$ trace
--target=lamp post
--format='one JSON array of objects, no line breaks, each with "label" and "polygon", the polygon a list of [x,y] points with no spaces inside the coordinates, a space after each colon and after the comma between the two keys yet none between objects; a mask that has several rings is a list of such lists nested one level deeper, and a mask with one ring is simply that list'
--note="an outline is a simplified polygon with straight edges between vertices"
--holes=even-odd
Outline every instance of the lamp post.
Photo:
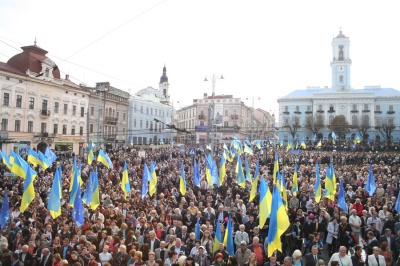
[{"label": "lamp post", "polygon": [[[101,133],[102,133],[100,121],[101,117],[101,111],[100,113],[101,108],[100,107],[102,103],[102,95],[107,91],[108,91],[109,86],[109,82],[103,82],[99,83],[96,83],[96,87],[95,87],[94,91],[99,94],[98,109],[98,127],[97,140],[98,150],[100,149],[100,145]],[[102,112],[104,117],[104,109]],[[105,101],[105,94],[104,96],[104,103]],[[105,106],[105,103],[104,104]],[[104,122],[104,119],[103,120]],[[104,128],[103,129],[104,131]]]},{"label": "lamp post", "polygon": [[[208,78],[211,79],[212,83],[212,108],[210,105],[209,108],[208,129],[207,134],[207,143],[210,143],[210,130],[211,130],[210,126],[212,126],[213,136],[211,144],[211,154],[213,157],[214,149],[214,143],[216,136],[216,127],[214,130],[215,120],[214,122],[215,116],[215,85],[217,80],[220,79],[224,79],[223,75],[217,75],[213,74],[212,76],[206,76],[204,80],[206,83],[208,80]],[[212,109],[212,111],[209,110]],[[212,120],[211,118],[212,116]]]},{"label": "lamp post", "polygon": [[[250,141],[253,141],[253,133],[254,129],[253,131],[254,115],[254,104],[255,96],[252,96],[252,107],[251,122],[250,124],[251,128],[251,137]],[[258,101],[259,100],[261,99],[261,98],[256,96]],[[249,100],[249,97],[247,97],[246,100]]]}]

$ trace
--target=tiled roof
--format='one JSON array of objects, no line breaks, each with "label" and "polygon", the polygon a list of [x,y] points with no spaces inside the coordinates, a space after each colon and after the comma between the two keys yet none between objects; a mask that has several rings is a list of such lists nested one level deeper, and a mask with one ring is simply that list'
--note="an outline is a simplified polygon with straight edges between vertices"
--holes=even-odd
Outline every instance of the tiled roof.
[{"label": "tiled roof", "polygon": [[0,62],[0,70],[3,71],[12,73],[20,75],[26,75],[26,73],[24,73],[13,67],[6,63],[2,62]]}]

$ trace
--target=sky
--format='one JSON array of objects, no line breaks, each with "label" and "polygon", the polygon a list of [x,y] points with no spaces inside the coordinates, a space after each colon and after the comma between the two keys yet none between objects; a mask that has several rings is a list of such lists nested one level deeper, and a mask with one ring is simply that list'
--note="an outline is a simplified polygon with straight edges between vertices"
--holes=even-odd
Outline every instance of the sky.
[{"label": "sky", "polygon": [[170,95],[176,107],[184,107],[191,104],[193,99],[202,97],[204,93],[212,94],[212,83],[203,81],[206,76],[223,75],[225,79],[216,81],[215,93],[240,97],[250,106],[254,97],[254,106],[278,114],[277,98],[297,89],[304,89],[308,86],[331,86],[330,61],[332,57],[331,40],[342,28],[343,34],[350,37],[351,85],[355,89],[370,85],[379,85],[400,90],[400,15],[400,1],[338,0],[166,0],[0,0],[0,61],[5,62],[20,51],[19,47],[33,44],[36,37],[37,45],[49,52],[48,56],[59,66],[63,77],[67,73],[74,82],[94,86],[96,82],[109,81],[112,86],[133,93],[148,86],[157,87],[165,63],[170,85]]}]

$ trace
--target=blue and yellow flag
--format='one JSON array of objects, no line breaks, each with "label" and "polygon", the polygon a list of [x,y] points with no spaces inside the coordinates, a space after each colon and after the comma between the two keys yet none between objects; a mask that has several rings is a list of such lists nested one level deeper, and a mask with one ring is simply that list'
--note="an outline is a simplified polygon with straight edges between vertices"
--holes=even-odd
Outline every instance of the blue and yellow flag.
[{"label": "blue and yellow flag", "polygon": [[75,221],[78,227],[81,227],[84,223],[84,218],[82,202],[80,186],[78,186],[77,189],[77,194],[74,202],[74,206],[72,214],[72,217]]},{"label": "blue and yellow flag", "polygon": [[374,193],[375,193],[377,187],[376,186],[376,182],[373,174],[372,167],[372,163],[370,163],[369,170],[368,178],[366,186],[366,190],[371,198]]},{"label": "blue and yellow flag", "polygon": [[[27,173],[27,168],[30,168],[26,161],[21,158],[18,154],[13,151],[10,151],[10,157],[14,158],[13,159],[11,170],[11,172],[19,176],[24,179],[26,178]],[[11,163],[11,158],[10,161]]]},{"label": "blue and yellow flag", "polygon": [[280,188],[281,190],[281,195],[284,206],[285,204],[285,209],[288,210],[288,202],[287,193],[286,182],[284,172],[282,169],[280,178],[281,184]]},{"label": "blue and yellow flag", "polygon": [[306,145],[304,141],[302,141],[300,145],[301,148],[306,149]]},{"label": "blue and yellow flag", "polygon": [[258,176],[255,176],[255,177],[251,184],[251,189],[249,199],[250,202],[254,200],[256,196],[257,192],[258,178]]},{"label": "blue and yellow flag", "polygon": [[10,217],[9,203],[8,198],[8,193],[4,193],[4,199],[3,197],[2,207],[0,213],[0,228],[3,230],[7,223]]},{"label": "blue and yellow flag", "polygon": [[271,209],[272,195],[264,178],[262,176],[261,178],[259,192],[260,190],[260,201],[259,206],[260,204],[259,223],[259,228],[262,229],[267,219],[270,215],[271,213]]},{"label": "blue and yellow flag", "polygon": [[226,229],[225,232],[224,240],[224,244],[226,248],[226,251],[230,256],[234,256],[235,253],[233,239],[233,230],[232,226],[231,215],[229,215],[229,216]]},{"label": "blue and yellow flag", "polygon": [[106,153],[101,149],[100,148],[99,153],[97,159],[97,161],[103,163],[107,168],[112,169],[113,169],[113,165],[107,153]]},{"label": "blue and yellow flag", "polygon": [[36,165],[41,165],[41,161],[38,154],[31,148],[30,148],[28,152],[28,154],[27,161],[32,164],[36,167],[38,166]]},{"label": "blue and yellow flag", "polygon": [[92,178],[92,182],[91,180],[92,186],[91,191],[92,197],[91,202],[89,206],[92,210],[95,210],[100,204],[100,198],[98,182],[98,175],[97,166],[94,171],[94,172],[91,173],[90,178]]},{"label": "blue and yellow flag", "polygon": [[359,143],[361,142],[361,139],[359,135],[356,135],[354,139],[354,143],[358,144]]},{"label": "blue and yellow flag", "polygon": [[252,149],[245,143],[244,146],[244,153],[248,153],[249,155],[253,155],[254,154]]},{"label": "blue and yellow flag", "polygon": [[223,182],[225,178],[226,172],[226,151],[224,148],[223,150],[220,162],[219,177],[220,186],[222,186]]},{"label": "blue and yellow flag", "polygon": [[337,138],[336,134],[334,134],[336,133],[332,131],[331,136],[332,138],[332,142],[334,145]]},{"label": "blue and yellow flag", "polygon": [[223,243],[222,240],[221,234],[220,223],[219,217],[218,217],[215,229],[215,234],[213,246],[213,253],[215,253],[219,248],[219,244],[222,243]]},{"label": "blue and yellow flag", "polygon": [[322,147],[322,144],[321,139],[316,146],[317,147]]},{"label": "blue and yellow flag", "polygon": [[196,160],[193,160],[193,167],[194,171],[193,176],[193,181],[195,186],[200,187],[200,162],[198,163],[196,163]]},{"label": "blue and yellow flag", "polygon": [[61,181],[61,176],[60,167],[57,167],[56,171],[55,172],[53,183],[50,192],[47,208],[49,211],[53,219],[55,219],[61,215],[61,205],[62,191],[60,183]]},{"label": "blue and yellow flag", "polygon": [[320,202],[322,195],[322,191],[320,179],[320,173],[318,163],[317,161],[316,166],[316,170],[315,168],[316,174],[316,178],[314,186],[315,198],[315,202],[318,203]]},{"label": "blue and yellow flag", "polygon": [[69,203],[72,207],[74,205],[75,199],[77,195],[78,190],[78,186],[80,191],[80,185],[78,179],[78,171],[76,165],[76,156],[74,156],[73,159],[73,170],[71,175],[70,188],[70,198]]},{"label": "blue and yellow flag", "polygon": [[26,171],[24,183],[24,190],[21,202],[20,208],[20,212],[23,213],[28,207],[35,197],[34,184],[33,184],[37,174],[35,171],[28,166],[25,170]]},{"label": "blue and yellow flag", "polygon": [[142,180],[142,189],[141,194],[142,200],[145,197],[148,192],[148,184],[151,179],[151,177],[149,169],[145,161],[144,166],[144,168]]},{"label": "blue and yellow flag", "polygon": [[277,173],[279,172],[279,161],[278,154],[279,153],[275,152],[274,168],[273,177],[273,183],[276,184]]},{"label": "blue and yellow flag", "polygon": [[237,169],[238,185],[243,188],[247,187],[246,186],[246,183],[244,175],[242,163],[241,156],[239,155],[237,160],[237,164],[236,169]]},{"label": "blue and yellow flag", "polygon": [[50,167],[51,164],[44,154],[39,150],[38,153],[38,155],[41,161],[41,165],[44,170],[45,170]]},{"label": "blue and yellow flag", "polygon": [[186,181],[184,168],[184,164],[182,162],[180,173],[180,192],[184,197],[186,193]]},{"label": "blue and yellow flag", "polygon": [[7,166],[7,167],[11,172],[12,167],[12,163],[10,162],[10,158],[5,152],[1,151],[1,155],[3,163]]},{"label": "blue and yellow flag", "polygon": [[292,188],[292,192],[295,197],[298,191],[298,167],[296,162],[295,164],[294,172],[293,176],[292,180],[293,180]]},{"label": "blue and yellow flag", "polygon": [[282,234],[286,231],[290,224],[288,217],[279,192],[277,188],[273,189],[272,203],[269,228],[267,240],[268,246],[268,257],[272,256],[275,251],[278,250],[282,252],[282,247],[281,238]]},{"label": "blue and yellow flag", "polygon": [[217,185],[217,187],[220,187],[220,184],[218,170],[217,165],[215,160],[213,160],[212,165],[211,175],[212,183],[213,184]]},{"label": "blue and yellow flag", "polygon": [[[155,169],[156,164],[155,161],[151,161],[150,166],[150,174],[152,178],[149,183],[149,192],[150,196],[153,196],[157,191],[157,187],[158,181]],[[130,188],[129,189],[130,191]]]},{"label": "blue and yellow flag", "polygon": [[95,158],[93,150],[93,143],[90,143],[88,149],[88,160],[87,160],[89,165],[91,165],[95,159]]},{"label": "blue and yellow flag", "polygon": [[130,191],[130,184],[129,180],[127,166],[126,161],[125,159],[124,166],[124,170],[123,170],[121,183],[120,185],[122,190],[124,194],[125,201],[128,194]]},{"label": "blue and yellow flag", "polygon": [[290,142],[289,141],[286,148],[286,152],[288,152],[291,148],[292,150],[292,146]]},{"label": "blue and yellow flag", "polygon": [[205,172],[207,184],[208,183],[211,187],[212,183],[211,177],[212,167],[212,162],[213,160],[210,154],[208,154],[205,158]]},{"label": "blue and yellow flag", "polygon": [[333,201],[335,200],[335,195],[336,191],[335,186],[336,184],[333,179],[333,174],[335,173],[332,173],[333,166],[332,162],[330,166],[326,168],[325,189],[325,192],[324,197],[325,197]]}]

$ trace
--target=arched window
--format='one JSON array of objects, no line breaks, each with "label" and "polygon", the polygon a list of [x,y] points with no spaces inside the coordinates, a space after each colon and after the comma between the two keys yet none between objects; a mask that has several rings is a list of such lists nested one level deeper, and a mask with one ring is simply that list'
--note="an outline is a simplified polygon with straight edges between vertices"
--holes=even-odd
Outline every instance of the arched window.
[{"label": "arched window", "polygon": [[343,82],[344,78],[343,80],[343,75],[340,75],[339,78],[339,83],[343,83],[344,81]]},{"label": "arched window", "polygon": [[329,125],[331,125],[334,118],[333,114],[332,116],[331,114],[329,117]]},{"label": "arched window", "polygon": [[354,126],[358,126],[358,117],[355,115],[353,115],[352,118],[352,125]]},{"label": "arched window", "polygon": [[224,127],[229,127],[229,122],[228,121],[224,121]]},{"label": "arched window", "polygon": [[364,126],[369,126],[369,116],[368,115],[364,115],[363,117],[362,124]]}]

